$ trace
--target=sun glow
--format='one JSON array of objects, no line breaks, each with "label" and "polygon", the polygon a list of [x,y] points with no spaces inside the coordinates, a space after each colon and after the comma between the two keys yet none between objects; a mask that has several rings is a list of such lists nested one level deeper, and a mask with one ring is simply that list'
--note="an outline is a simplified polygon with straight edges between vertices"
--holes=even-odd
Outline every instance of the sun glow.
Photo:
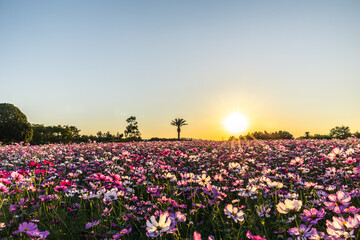
[{"label": "sun glow", "polygon": [[240,113],[233,113],[229,115],[224,119],[223,124],[226,130],[230,133],[236,135],[241,133],[245,131],[248,127],[248,120],[245,115],[244,115]]}]

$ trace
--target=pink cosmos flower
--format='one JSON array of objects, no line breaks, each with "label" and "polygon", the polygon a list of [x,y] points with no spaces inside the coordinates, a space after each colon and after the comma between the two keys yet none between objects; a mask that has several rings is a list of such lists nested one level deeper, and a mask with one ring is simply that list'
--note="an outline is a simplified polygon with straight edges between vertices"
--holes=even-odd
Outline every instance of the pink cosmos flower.
[{"label": "pink cosmos flower", "polygon": [[269,218],[270,217],[269,213],[271,210],[271,208],[270,207],[261,205],[262,206],[258,206],[256,210],[259,217],[265,217]]},{"label": "pink cosmos flower", "polygon": [[303,166],[304,160],[302,158],[296,157],[295,159],[291,160],[289,165],[291,166],[296,165],[297,165],[297,164],[301,166],[302,164]]},{"label": "pink cosmos flower", "polygon": [[343,161],[343,163],[351,165],[351,164],[356,163],[357,160],[351,157],[347,158],[347,159]]},{"label": "pink cosmos flower", "polygon": [[318,229],[312,228],[312,234],[309,238],[309,239],[316,240],[324,239],[325,238],[325,234],[324,232],[320,232],[316,230]]},{"label": "pink cosmos flower", "polygon": [[23,182],[25,180],[24,176],[15,171],[11,173],[11,175],[12,179],[16,181],[17,182]]},{"label": "pink cosmos flower", "polygon": [[241,222],[245,221],[245,216],[244,212],[237,207],[235,207],[231,204],[229,204],[225,207],[224,212],[228,218],[233,218],[236,224],[238,221]]},{"label": "pink cosmos flower", "polygon": [[359,212],[360,212],[360,208],[357,208],[353,206],[351,206],[347,208],[345,210],[344,208],[344,213],[348,213],[355,214]]},{"label": "pink cosmos flower", "polygon": [[313,208],[309,210],[304,210],[302,215],[300,215],[303,221],[308,222],[312,225],[316,225],[317,224],[319,220],[323,219],[325,215],[326,214],[324,209],[322,208],[319,210]]},{"label": "pink cosmos flower", "polygon": [[3,184],[1,182],[0,185],[0,193],[7,193],[9,190],[9,188]]},{"label": "pink cosmos flower", "polygon": [[246,234],[246,236],[248,239],[255,240],[266,240],[265,236],[263,237],[262,237],[258,235],[254,236],[256,235],[254,235],[248,230]]},{"label": "pink cosmos flower", "polygon": [[40,232],[37,227],[37,224],[30,222],[24,222],[20,224],[19,227],[18,231],[16,231],[16,234],[23,232],[27,234],[29,236],[35,237],[39,237],[41,239],[45,239],[50,233],[51,232],[47,231]]},{"label": "pink cosmos flower", "polygon": [[91,223],[92,222],[89,222],[87,223],[85,227],[85,229],[88,229],[94,227],[92,226],[97,226],[100,222],[100,220],[97,220]]},{"label": "pink cosmos flower", "polygon": [[314,228],[311,228],[311,226],[308,226],[308,227],[302,224],[298,227],[291,228],[288,230],[289,234],[297,236],[301,237],[299,238],[301,239],[305,239],[309,238],[313,235],[314,231]]},{"label": "pink cosmos flower", "polygon": [[[203,240],[201,238],[201,234],[195,231],[194,233],[194,237],[193,240]],[[215,240],[215,237],[211,235],[209,235],[208,238],[208,240]]]},{"label": "pink cosmos flower", "polygon": [[172,223],[176,225],[179,222],[185,222],[186,220],[186,216],[180,212],[176,212],[175,214],[170,214],[170,218]]},{"label": "pink cosmos flower", "polygon": [[337,238],[354,238],[354,229],[358,227],[360,223],[359,219],[356,215],[353,219],[350,215],[346,220],[342,217],[337,217],[333,216],[333,222],[329,221],[331,220],[326,220],[327,231],[329,235],[330,235]]},{"label": "pink cosmos flower", "polygon": [[339,156],[343,153],[343,149],[335,148],[334,148],[330,154],[329,153],[328,158],[332,161],[336,158],[341,157]]},{"label": "pink cosmos flower", "polygon": [[195,231],[194,234],[194,239],[192,240],[201,240],[201,234]]},{"label": "pink cosmos flower", "polygon": [[17,231],[22,232],[26,232],[24,233],[36,231],[38,230],[37,225],[37,224],[30,222],[24,222],[19,225],[19,230]]},{"label": "pink cosmos flower", "polygon": [[327,201],[323,202],[327,209],[331,210],[336,213],[343,213],[343,212],[347,207],[350,203],[351,197],[348,193],[342,191],[338,191],[336,194],[332,194],[328,196],[329,201]]},{"label": "pink cosmos flower", "polygon": [[121,232],[115,234],[114,236],[113,234],[113,239],[118,239],[123,236],[131,232],[132,230],[131,226],[129,229],[124,229],[120,231]]}]

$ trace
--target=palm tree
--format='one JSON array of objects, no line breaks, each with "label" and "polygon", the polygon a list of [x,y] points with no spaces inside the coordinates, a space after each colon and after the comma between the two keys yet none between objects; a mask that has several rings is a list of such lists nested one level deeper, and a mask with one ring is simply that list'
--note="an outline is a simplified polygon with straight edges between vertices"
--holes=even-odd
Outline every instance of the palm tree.
[{"label": "palm tree", "polygon": [[176,119],[172,120],[171,125],[172,125],[177,127],[178,139],[179,141],[180,139],[180,137],[181,127],[189,124],[186,123],[186,120],[179,118],[174,118]]}]

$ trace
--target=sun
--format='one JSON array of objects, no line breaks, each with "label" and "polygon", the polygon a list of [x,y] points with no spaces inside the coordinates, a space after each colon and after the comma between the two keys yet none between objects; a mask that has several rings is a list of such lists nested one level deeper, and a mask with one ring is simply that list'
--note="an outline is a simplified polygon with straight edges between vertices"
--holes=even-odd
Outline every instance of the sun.
[{"label": "sun", "polygon": [[233,113],[229,115],[224,119],[223,124],[226,130],[231,134],[237,135],[243,132],[247,129],[249,124],[247,119],[246,116],[240,113]]}]

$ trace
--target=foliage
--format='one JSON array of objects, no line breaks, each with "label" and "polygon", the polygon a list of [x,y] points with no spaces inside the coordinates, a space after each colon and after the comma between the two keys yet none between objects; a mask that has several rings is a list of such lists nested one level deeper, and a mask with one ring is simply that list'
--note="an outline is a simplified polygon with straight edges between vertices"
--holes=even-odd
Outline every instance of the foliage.
[{"label": "foliage", "polygon": [[174,126],[178,127],[177,128],[178,138],[179,141],[180,139],[180,137],[181,127],[189,124],[185,122],[187,121],[181,118],[175,118],[175,119],[171,121],[171,125]]},{"label": "foliage", "polygon": [[123,134],[119,134],[113,135],[109,132],[103,133],[99,131],[96,136],[80,135],[80,131],[77,127],[64,125],[64,126],[59,125],[57,126],[45,126],[41,124],[34,124],[32,125],[34,132],[33,138],[31,142],[33,144],[37,144],[60,143],[66,143],[75,142],[75,143],[92,141],[101,142],[116,142],[123,141]]},{"label": "foliage", "polygon": [[30,124],[27,120],[27,117],[16,107],[12,104],[4,103],[0,103],[0,140],[6,143],[15,142],[21,142],[19,141],[29,142],[32,138],[33,132]]},{"label": "foliage", "polygon": [[62,125],[54,126],[45,126],[41,124],[33,124],[32,126],[34,133],[33,138],[31,142],[33,144],[38,144],[57,143],[61,143],[59,142],[66,143],[67,143],[75,141],[80,138],[79,132],[81,131],[74,126],[66,126],[68,125],[60,126]]},{"label": "foliage", "polygon": [[101,131],[97,132],[97,136],[82,136],[85,137],[89,140],[89,139],[93,141],[102,142],[115,142],[124,141],[123,136],[123,134],[116,133],[118,134],[114,135],[109,132],[109,131],[105,133],[102,133]]},{"label": "foliage", "polygon": [[124,132],[126,138],[132,140],[141,140],[141,134],[138,127],[138,123],[135,116],[131,116],[126,120],[128,124]]},{"label": "foliage", "polygon": [[57,144],[33,146],[17,144],[0,147],[0,213],[0,239],[7,239],[133,239],[199,239],[200,235],[204,239],[310,239],[354,239],[360,238],[360,193],[360,141],[352,140],[315,140],[243,141],[239,143],[207,141],[113,143]]},{"label": "foliage", "polygon": [[348,126],[336,126],[330,130],[330,134],[329,134],[332,138],[337,139],[345,139],[351,136],[350,129]]},{"label": "foliage", "polygon": [[305,133],[305,137],[303,138],[309,139],[310,137],[310,132],[308,131],[306,132]]},{"label": "foliage", "polygon": [[[178,139],[176,138],[165,138],[153,137],[148,140],[149,141],[178,141]],[[186,139],[187,141],[191,141],[193,139]]]},{"label": "foliage", "polygon": [[315,139],[331,139],[331,136],[330,135],[322,134],[313,134],[315,135],[310,138]]},{"label": "foliage", "polygon": [[272,140],[287,139],[293,139],[293,135],[287,131],[283,131],[279,130],[281,131],[272,132],[268,133],[267,131],[262,132],[258,131],[253,132],[243,136],[238,137],[241,139],[250,140],[257,140],[255,139],[262,140],[269,140],[274,139]]}]

